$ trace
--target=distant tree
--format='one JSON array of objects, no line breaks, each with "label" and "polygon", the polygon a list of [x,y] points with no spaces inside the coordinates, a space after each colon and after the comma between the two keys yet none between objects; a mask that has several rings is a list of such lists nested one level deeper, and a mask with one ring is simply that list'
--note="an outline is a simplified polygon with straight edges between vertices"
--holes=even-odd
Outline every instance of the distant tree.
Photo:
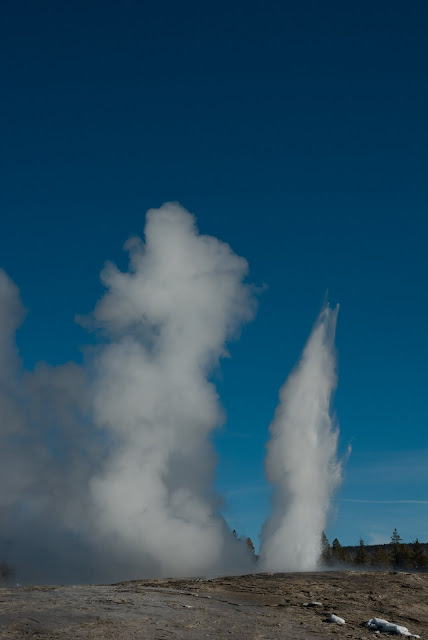
[{"label": "distant tree", "polygon": [[400,537],[396,528],[395,528],[391,537],[391,544],[393,545],[397,545],[401,543],[402,541],[401,537]]},{"label": "distant tree", "polygon": [[406,544],[401,544],[400,547],[398,559],[397,566],[404,569],[409,569],[413,567],[413,554],[411,548]]},{"label": "distant tree", "polygon": [[391,554],[392,560],[394,567],[399,568],[410,568],[412,565],[412,553],[408,546],[402,543],[402,540],[398,533],[396,528],[395,528],[391,537],[392,550]]},{"label": "distant tree", "polygon": [[6,563],[4,562],[0,562],[0,584],[3,583],[9,583],[14,581],[15,577],[15,573],[13,569]]},{"label": "distant tree", "polygon": [[250,537],[247,537],[246,539],[246,543],[250,551],[254,556],[255,554],[255,548],[253,543]]},{"label": "distant tree", "polygon": [[323,565],[327,565],[331,563],[332,555],[331,547],[324,531],[322,532],[321,545],[321,550],[320,563]]},{"label": "distant tree", "polygon": [[401,555],[401,542],[402,540],[398,533],[397,529],[395,528],[391,537],[392,550],[391,552],[392,562],[395,567],[397,567],[400,565]]},{"label": "distant tree", "polygon": [[363,539],[360,539],[359,546],[355,558],[355,564],[359,566],[363,566],[367,564],[368,562],[368,554]]},{"label": "distant tree", "polygon": [[337,538],[335,538],[332,543],[331,548],[333,556],[334,555],[339,555],[342,549],[342,546]]},{"label": "distant tree", "polygon": [[238,539],[238,536],[236,531],[235,528],[232,532],[232,534],[234,538],[234,539]]},{"label": "distant tree", "polygon": [[378,546],[375,551],[371,557],[371,563],[373,567],[381,568],[385,568],[390,567],[392,563],[392,559],[390,554],[384,546]]},{"label": "distant tree", "polygon": [[350,563],[350,557],[348,553],[342,546],[336,537],[331,546],[331,550],[332,558],[333,562],[338,563],[338,562],[343,563]]},{"label": "distant tree", "polygon": [[412,567],[416,569],[424,569],[428,567],[428,558],[425,553],[424,548],[418,540],[417,537],[413,544],[412,552]]}]

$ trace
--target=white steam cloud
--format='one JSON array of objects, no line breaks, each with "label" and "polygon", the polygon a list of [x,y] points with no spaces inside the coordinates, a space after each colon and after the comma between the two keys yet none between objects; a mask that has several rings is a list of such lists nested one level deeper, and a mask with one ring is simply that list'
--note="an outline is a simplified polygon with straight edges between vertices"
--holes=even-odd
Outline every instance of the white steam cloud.
[{"label": "white steam cloud", "polygon": [[263,528],[260,558],[261,569],[268,571],[288,571],[311,570],[316,567],[321,551],[321,539],[332,494],[340,483],[341,467],[337,460],[338,431],[331,413],[332,395],[336,387],[336,365],[334,343],[338,309],[325,307],[320,314],[302,354],[301,360],[280,391],[280,402],[270,429],[271,437],[268,447],[266,470],[268,478],[274,487],[272,515]]},{"label": "white steam cloud", "polygon": [[216,460],[208,436],[224,420],[215,387],[207,378],[225,353],[225,343],[254,313],[254,300],[251,288],[242,283],[248,269],[246,261],[233,253],[229,246],[212,237],[198,235],[192,215],[176,205],[168,205],[157,211],[148,211],[144,246],[139,239],[129,240],[130,270],[126,275],[109,264],[101,275],[108,291],[95,310],[94,321],[107,332],[110,342],[97,357],[94,389],[95,423],[111,434],[115,444],[102,469],[91,481],[91,490],[94,501],[97,538],[104,537],[107,543],[124,548],[132,563],[143,551],[153,563],[158,573],[195,573],[220,567],[227,557],[236,559],[236,549],[232,550],[232,536],[228,542],[223,520],[214,516],[216,505],[212,490],[213,474]]},{"label": "white steam cloud", "polygon": [[216,459],[209,436],[224,420],[211,375],[227,352],[225,345],[254,314],[256,306],[253,288],[243,283],[248,271],[247,262],[218,239],[198,234],[193,216],[176,204],[168,204],[147,214],[144,243],[136,238],[127,242],[131,266],[125,274],[109,263],[101,274],[107,290],[88,322],[101,330],[104,338],[85,370],[71,363],[60,367],[38,366],[33,373],[21,373],[13,336],[23,316],[18,290],[4,272],[0,272],[0,517],[0,557],[8,560],[23,581],[109,580],[147,575],[187,575],[212,571],[243,571],[252,565],[246,545],[235,540],[218,513],[219,502],[212,488]]},{"label": "white steam cloud", "polygon": [[[0,561],[6,560],[16,571],[19,582],[68,582],[109,581],[154,576],[254,572],[254,560],[246,544],[234,537],[219,514],[221,504],[213,488],[216,459],[210,435],[225,420],[212,377],[227,354],[226,345],[256,313],[255,289],[246,283],[248,263],[217,238],[198,234],[194,217],[176,203],[147,212],[144,241],[133,237],[125,246],[131,259],[126,273],[109,263],[100,275],[107,290],[90,317],[80,321],[96,331],[101,338],[82,367],[70,362],[56,368],[40,362],[32,372],[23,371],[15,343],[15,333],[25,316],[18,289],[0,269]],[[302,360],[281,391],[281,403],[271,427],[272,439],[268,447],[267,472],[275,491],[273,515],[264,528],[259,568],[272,571],[314,568],[319,554],[319,543],[331,494],[340,481],[340,466],[336,461],[337,431],[329,414],[331,395],[336,385],[334,343],[337,310],[324,308],[303,353]]]}]

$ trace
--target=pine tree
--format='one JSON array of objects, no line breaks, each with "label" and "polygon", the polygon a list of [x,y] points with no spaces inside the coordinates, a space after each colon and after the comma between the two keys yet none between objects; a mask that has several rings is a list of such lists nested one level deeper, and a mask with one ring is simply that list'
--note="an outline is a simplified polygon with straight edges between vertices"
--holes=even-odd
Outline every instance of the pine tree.
[{"label": "pine tree", "polygon": [[425,553],[424,548],[418,540],[417,537],[413,544],[412,553],[412,567],[416,569],[425,569],[428,565],[428,558]]},{"label": "pine tree", "polygon": [[391,556],[387,550],[384,546],[378,546],[375,551],[371,558],[371,563],[373,567],[382,568],[386,568],[391,566],[392,560]]},{"label": "pine tree", "polygon": [[325,532],[322,532],[321,547],[321,549],[320,564],[325,565],[327,565],[331,563],[332,555],[332,553],[330,545],[327,537],[326,536]]},{"label": "pine tree", "polygon": [[402,543],[402,540],[398,533],[396,528],[395,528],[391,537],[392,551],[391,555],[394,567],[399,568],[410,568],[412,561],[412,554],[408,546]]},{"label": "pine tree", "polygon": [[391,537],[392,551],[391,553],[393,565],[396,567],[398,567],[400,563],[400,556],[401,538],[398,533],[397,529],[395,528]]},{"label": "pine tree", "polygon": [[412,568],[413,564],[413,554],[411,548],[406,544],[401,544],[400,546],[397,566],[398,566],[404,569],[408,569]]},{"label": "pine tree", "polygon": [[400,537],[396,528],[395,528],[391,537],[391,544],[396,545],[401,543],[402,541],[401,537]]},{"label": "pine tree", "polygon": [[367,564],[368,560],[368,556],[366,548],[363,539],[360,539],[359,546],[355,558],[355,564],[359,566],[363,566]]},{"label": "pine tree", "polygon": [[350,563],[350,559],[349,555],[346,550],[345,551],[336,537],[332,544],[331,548],[332,556],[332,560],[337,563]]},{"label": "pine tree", "polygon": [[333,541],[331,547],[333,556],[334,555],[339,555],[342,548],[342,547],[338,539],[336,537]]}]

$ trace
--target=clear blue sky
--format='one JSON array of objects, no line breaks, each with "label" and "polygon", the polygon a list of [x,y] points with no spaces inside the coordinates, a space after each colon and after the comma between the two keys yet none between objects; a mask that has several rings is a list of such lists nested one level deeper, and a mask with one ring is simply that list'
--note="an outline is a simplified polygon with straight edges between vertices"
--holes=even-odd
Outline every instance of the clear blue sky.
[{"label": "clear blue sky", "polygon": [[201,232],[218,236],[249,261],[252,281],[269,286],[261,297],[258,317],[231,348],[232,358],[224,363],[219,390],[228,415],[227,428],[214,439],[219,455],[218,486],[227,497],[226,515],[239,532],[256,538],[267,509],[268,492],[263,475],[264,445],[280,387],[300,353],[325,296],[341,305],[338,330],[339,382],[335,404],[341,427],[341,452],[351,442],[353,449],[327,534],[346,543],[386,540],[396,526],[404,539],[428,539],[428,411],[427,407],[428,315],[428,211],[428,5],[425,1],[333,2],[286,1],[280,2],[71,2],[3,0],[0,13],[1,105],[0,264],[19,285],[29,316],[18,337],[22,358],[29,369],[40,359],[53,363],[81,359],[80,346],[88,342],[86,332],[72,321],[76,313],[88,313],[102,292],[98,274],[106,258],[126,267],[122,244],[131,235],[142,231],[146,209],[174,199],[196,214]]}]

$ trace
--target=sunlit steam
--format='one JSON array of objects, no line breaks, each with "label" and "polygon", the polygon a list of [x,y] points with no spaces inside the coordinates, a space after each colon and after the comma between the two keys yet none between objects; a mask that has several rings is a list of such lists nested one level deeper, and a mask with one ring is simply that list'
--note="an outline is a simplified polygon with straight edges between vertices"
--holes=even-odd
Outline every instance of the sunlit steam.
[{"label": "sunlit steam", "polygon": [[338,431],[331,413],[332,395],[336,387],[335,356],[334,342],[338,308],[332,309],[326,306],[321,312],[305,347],[300,361],[280,391],[280,401],[270,428],[271,438],[269,442],[266,463],[267,476],[274,489],[272,514],[263,530],[260,559],[261,568],[268,571],[310,570],[315,568],[320,555],[320,544],[332,493],[340,483],[341,467],[337,460]]},{"label": "sunlit steam", "polygon": [[212,237],[199,235],[193,216],[178,205],[170,204],[148,212],[144,242],[135,237],[125,245],[130,255],[130,270],[123,273],[110,263],[101,274],[107,291],[87,323],[101,332],[101,341],[84,368],[71,363],[56,368],[39,364],[32,373],[21,372],[13,336],[23,316],[17,287],[0,271],[0,519],[0,560],[5,559],[16,569],[20,581],[95,581],[147,576],[247,570],[252,564],[246,545],[235,540],[219,514],[219,502],[212,487],[216,459],[209,436],[224,420],[214,384],[209,379],[226,352],[226,341],[237,336],[241,326],[255,315],[254,289],[244,283],[248,268],[246,261],[234,254],[228,245]]},{"label": "sunlit steam", "polygon": [[[255,288],[245,283],[249,265],[220,240],[199,234],[194,217],[176,203],[147,212],[144,240],[132,237],[125,245],[130,257],[129,270],[122,272],[109,262],[100,275],[107,291],[88,318],[78,320],[96,332],[99,339],[82,367],[70,362],[56,368],[40,362],[31,372],[23,371],[15,345],[15,333],[25,315],[16,285],[0,269],[0,561],[5,560],[15,569],[20,582],[68,582],[107,581],[152,576],[233,573],[257,570],[247,545],[234,537],[219,514],[221,503],[214,490],[215,455],[210,436],[225,419],[212,378],[226,352],[226,342],[239,336],[240,328],[254,316],[256,308]],[[273,513],[263,530],[259,569],[269,571],[311,569],[316,566],[330,498],[341,477],[336,455],[338,434],[331,416],[331,397],[336,385],[334,342],[337,312],[326,306],[321,313],[296,368],[280,392],[280,403],[272,423],[266,470],[274,489]]]},{"label": "sunlit steam", "polygon": [[168,205],[159,210],[148,212],[144,244],[137,239],[129,240],[130,271],[122,274],[110,264],[101,275],[108,291],[95,310],[94,321],[106,331],[110,341],[96,360],[97,369],[94,387],[95,423],[106,429],[115,443],[100,473],[91,479],[97,538],[114,547],[121,546],[123,556],[133,563],[144,553],[160,574],[194,573],[223,567],[235,557],[238,567],[241,561],[230,547],[234,540],[226,534],[224,522],[215,516],[216,504],[212,492],[215,457],[208,435],[224,420],[215,387],[207,378],[225,352],[225,343],[254,312],[252,290],[242,282],[247,272],[247,262],[230,251],[230,247],[214,238],[198,235],[192,216],[177,205]]}]

